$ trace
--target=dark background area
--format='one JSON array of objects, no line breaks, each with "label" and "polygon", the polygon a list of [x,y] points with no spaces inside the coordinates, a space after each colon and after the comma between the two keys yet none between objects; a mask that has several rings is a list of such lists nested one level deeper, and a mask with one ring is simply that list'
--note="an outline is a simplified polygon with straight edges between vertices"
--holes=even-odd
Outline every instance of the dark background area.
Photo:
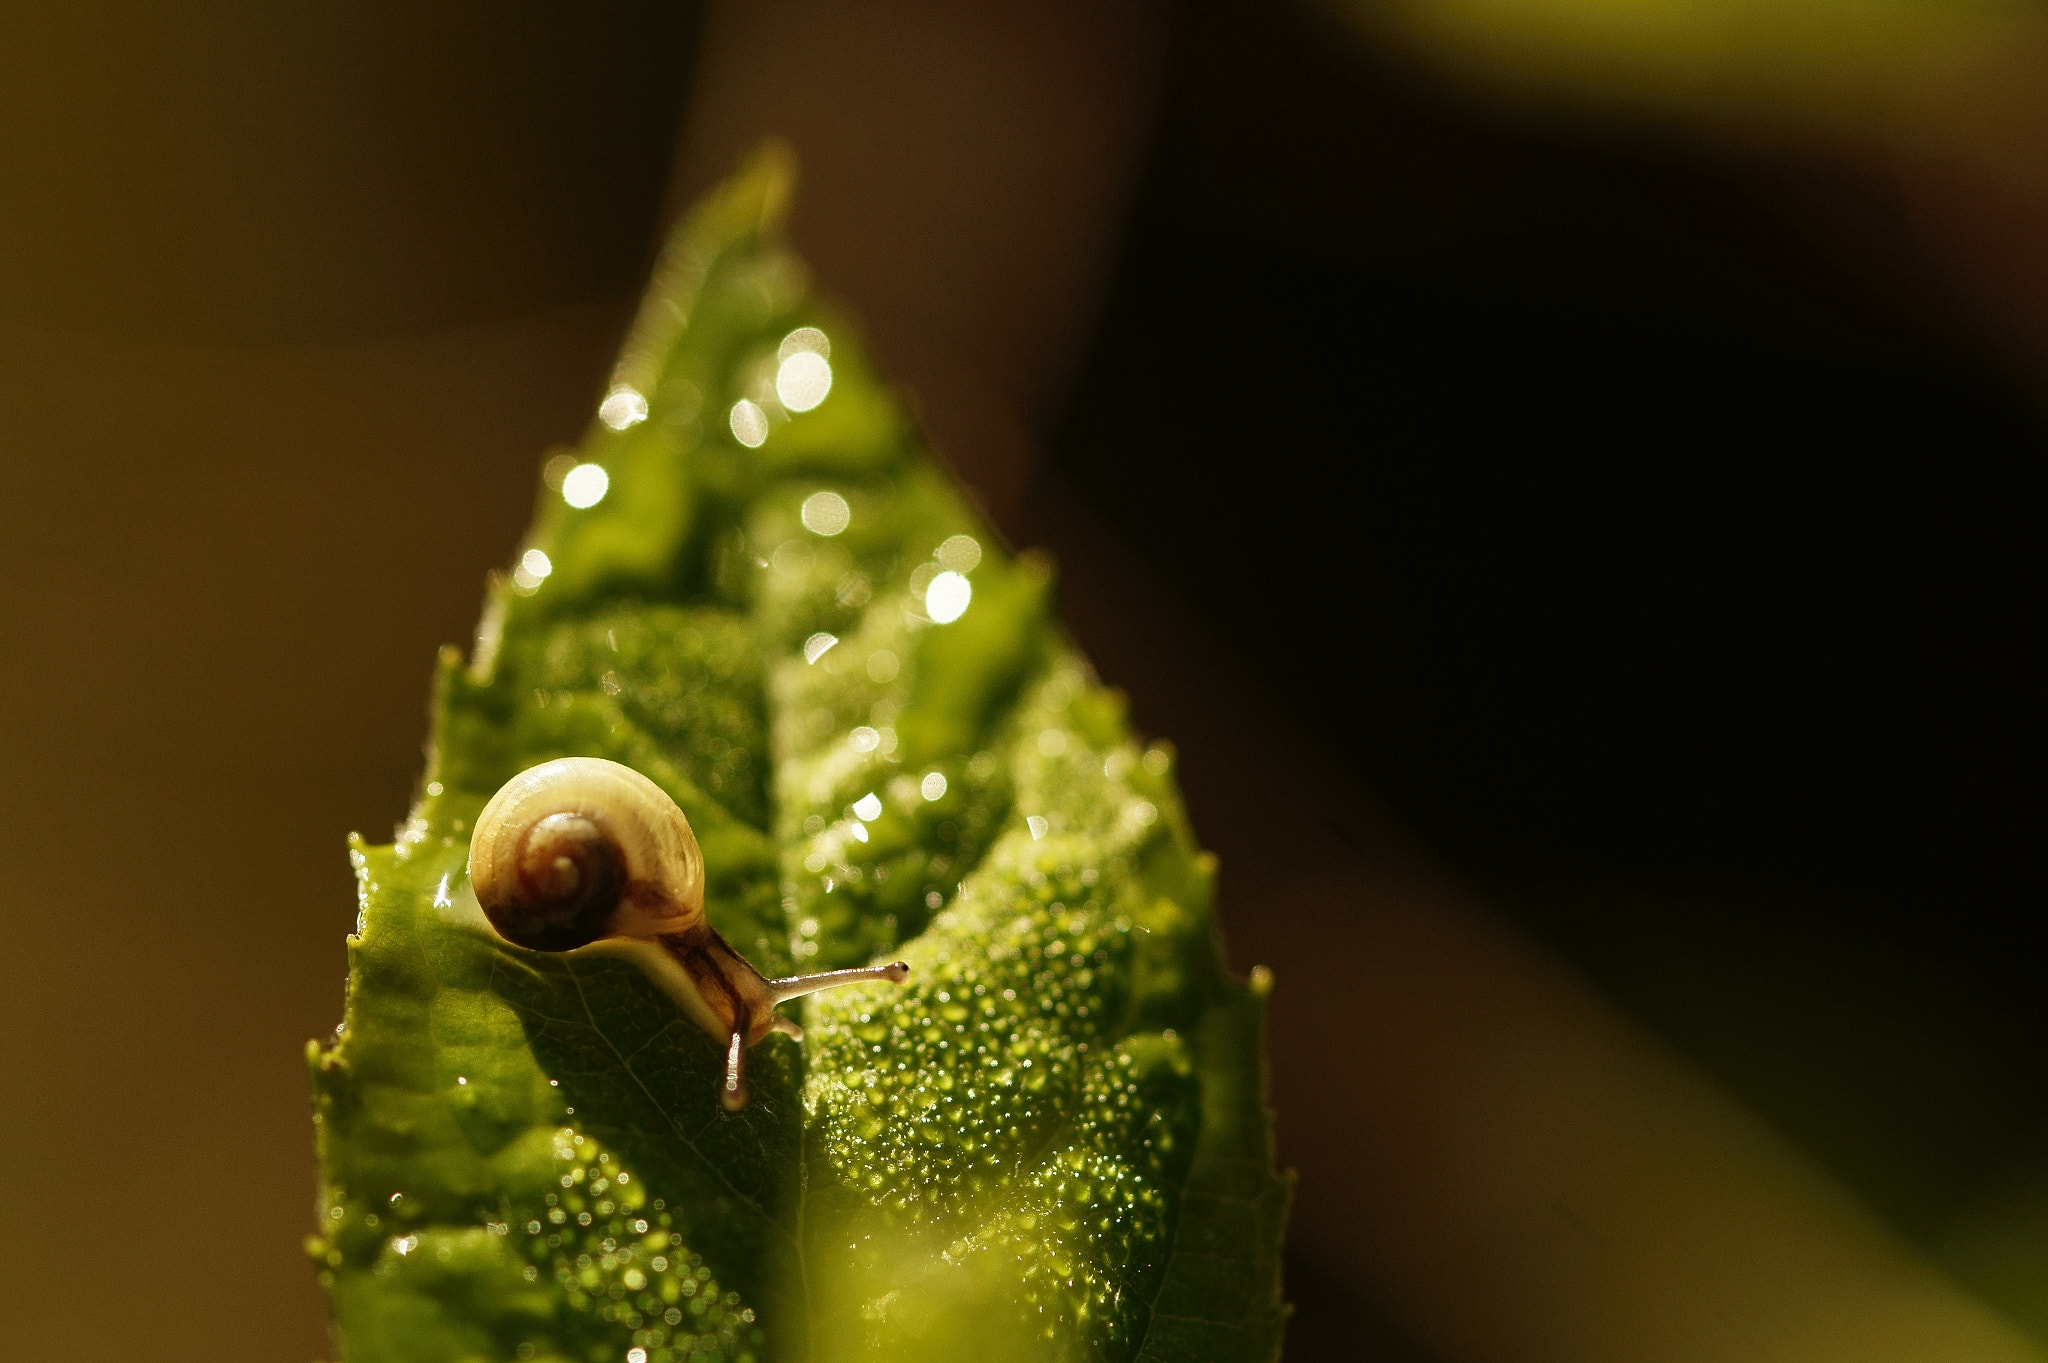
[{"label": "dark background area", "polygon": [[0,226],[0,306],[8,322],[243,347],[373,339],[508,317],[635,289],[647,263],[685,92],[699,6],[596,0],[570,13],[539,4],[383,3],[273,9],[213,0],[190,5],[109,4],[87,15],[20,5],[0,19],[0,182],[7,190]]},{"label": "dark background area", "polygon": [[0,9],[0,826],[0,1111],[19,1141],[7,1164],[15,1227],[0,1245],[0,1356],[39,1363],[91,1349],[213,1363],[301,1363],[332,1356],[324,1304],[301,1249],[316,1198],[303,1046],[338,1022],[354,904],[344,840],[350,829],[388,838],[416,783],[435,649],[471,638],[486,570],[506,561],[528,519],[545,447],[582,431],[650,261],[689,68],[690,13],[668,5],[387,4],[281,9],[205,4]]},{"label": "dark background area", "polygon": [[[1183,10],[1165,114],[1099,331],[1055,446],[1058,464],[1436,851],[1643,1021],[1752,1104],[1937,1254],[1958,1222],[2048,1189],[2048,993],[2040,985],[2044,652],[2044,433],[2037,411],[1948,312],[1878,182],[1788,159],[1747,161],[1534,112],[1504,116],[1371,61],[1309,22],[1275,23],[1265,8],[1221,3]],[[1863,216],[1847,247],[1833,223],[1851,209]]]},{"label": "dark background area", "polygon": [[1909,253],[1845,260],[1814,227],[1821,191],[1792,164],[1743,167],[1696,150],[1493,116],[1349,53],[1329,35],[1227,3],[1186,13],[1163,124],[1096,342],[1055,446],[1060,465],[1434,848],[1662,1036],[1736,1090],[1921,1242],[1938,1246],[1957,1221],[2048,1178],[2048,994],[2040,985],[2044,652],[2044,433],[2037,412],[1946,324]]},{"label": "dark background area", "polygon": [[[2034,985],[2042,754],[2042,421],[1922,263],[1884,182],[1793,154],[1717,154],[1677,131],[1483,102],[1361,53],[1287,9],[1204,3],[1174,10],[1166,101],[1098,327],[1046,444],[1059,476],[1456,870],[1960,1273],[1991,1222],[2048,1225],[2048,1005]],[[0,15],[0,626],[0,865],[0,1104],[32,1151],[15,1163],[24,1226],[0,1247],[11,1305],[0,1351],[38,1360],[111,1344],[166,1358],[311,1359],[327,1347],[319,1296],[297,1250],[314,1184],[299,1047],[334,1024],[352,905],[342,835],[384,836],[413,789],[434,648],[470,637],[484,572],[518,543],[545,448],[582,430],[652,253],[693,51],[692,15],[675,7],[378,5],[265,17],[221,5]],[[1302,1355],[1420,1357],[1322,1263],[1290,1264]],[[1202,679],[1110,671],[1138,697]],[[1063,588],[1085,615],[1091,578],[1073,556]],[[1194,774],[1215,735],[1175,732]],[[1314,1117],[1283,1102],[1282,1147]]]}]

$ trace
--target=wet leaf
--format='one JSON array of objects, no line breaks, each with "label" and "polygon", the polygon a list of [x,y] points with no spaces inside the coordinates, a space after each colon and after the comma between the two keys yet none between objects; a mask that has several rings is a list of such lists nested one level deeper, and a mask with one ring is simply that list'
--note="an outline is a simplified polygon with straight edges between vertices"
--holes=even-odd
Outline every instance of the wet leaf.
[{"label": "wet leaf", "polygon": [[[614,1363],[880,1357],[1271,1359],[1279,1347],[1278,1253],[1288,1185],[1273,1173],[1260,1056],[1261,995],[1222,971],[1210,908],[1212,865],[1189,831],[1165,747],[1143,747],[1053,618],[1047,564],[1005,551],[921,450],[914,427],[778,237],[791,167],[771,148],[687,218],[666,254],[591,435],[550,464],[539,516],[515,572],[494,580],[474,650],[440,660],[431,755],[415,810],[391,846],[353,845],[361,898],[344,1021],[330,1044],[309,1044],[323,1191],[309,1250],[332,1300],[342,1356],[357,1363],[510,1358]],[[610,757],[646,773],[682,805],[703,843],[712,923],[769,974],[904,957],[912,983],[841,989],[807,999],[803,1042],[772,1036],[751,1052],[751,1106],[726,1114],[716,1100],[721,1050],[626,960],[524,952],[489,935],[465,876],[471,822],[503,780],[563,754]]]}]

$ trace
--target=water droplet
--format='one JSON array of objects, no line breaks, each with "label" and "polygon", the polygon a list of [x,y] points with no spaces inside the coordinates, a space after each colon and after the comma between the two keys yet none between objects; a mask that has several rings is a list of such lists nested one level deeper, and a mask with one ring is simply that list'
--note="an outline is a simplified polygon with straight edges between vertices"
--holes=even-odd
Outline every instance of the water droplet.
[{"label": "water droplet", "polygon": [[630,386],[620,385],[610,390],[598,409],[598,415],[601,422],[613,431],[623,431],[646,420],[649,409],[645,396]]},{"label": "water droplet", "polygon": [[805,528],[818,535],[829,538],[842,533],[850,524],[851,510],[844,497],[834,491],[821,491],[813,494],[804,501],[800,510],[800,519]]},{"label": "water droplet", "polygon": [[934,556],[944,569],[964,575],[971,572],[982,560],[982,548],[972,536],[959,534],[948,538],[936,550]]},{"label": "water droplet", "polygon": [[832,369],[825,357],[811,351],[797,351],[781,361],[775,379],[776,395],[787,410],[796,413],[808,412],[821,404],[829,394],[833,379]]},{"label": "water droplet", "polygon": [[572,508],[587,509],[601,502],[609,490],[609,475],[603,466],[593,463],[581,463],[565,473],[561,488],[563,499]]},{"label": "water droplet", "polygon": [[786,360],[799,353],[812,353],[828,360],[831,353],[831,344],[826,333],[815,327],[806,326],[794,329],[784,337],[778,348],[778,359]]},{"label": "water droplet", "polygon": [[529,593],[536,589],[553,571],[552,561],[545,552],[537,548],[530,548],[523,553],[512,574],[512,579],[516,587]]},{"label": "water droplet", "polygon": [[769,425],[766,413],[758,404],[742,398],[731,407],[728,422],[732,434],[737,441],[748,448],[759,448],[769,435]]},{"label": "water droplet", "polygon": [[947,624],[959,619],[970,606],[973,590],[968,579],[956,571],[944,571],[932,578],[924,593],[925,613],[937,624]]}]

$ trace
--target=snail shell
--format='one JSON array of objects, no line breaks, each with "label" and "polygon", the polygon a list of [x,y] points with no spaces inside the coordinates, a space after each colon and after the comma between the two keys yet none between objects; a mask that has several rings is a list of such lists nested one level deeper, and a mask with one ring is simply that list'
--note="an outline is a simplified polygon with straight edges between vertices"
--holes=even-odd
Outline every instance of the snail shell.
[{"label": "snail shell", "polygon": [[571,757],[547,762],[519,774],[497,792],[479,816],[471,845],[470,874],[480,905],[501,937],[529,949],[560,952],[614,936],[646,937],[685,931],[702,921],[704,876],[701,851],[683,812],[659,786],[632,768],[602,759]]},{"label": "snail shell", "polygon": [[616,955],[633,960],[704,1030],[727,1047],[721,1099],[730,1111],[745,1106],[744,1050],[775,1030],[798,1037],[801,1030],[773,1010],[783,1000],[842,984],[881,978],[902,983],[909,969],[905,962],[768,981],[705,920],[703,856],[686,817],[665,791],[639,772],[609,760],[571,757],[545,762],[514,777],[491,798],[477,820],[469,857],[472,888],[492,928],[506,941],[531,950]]}]

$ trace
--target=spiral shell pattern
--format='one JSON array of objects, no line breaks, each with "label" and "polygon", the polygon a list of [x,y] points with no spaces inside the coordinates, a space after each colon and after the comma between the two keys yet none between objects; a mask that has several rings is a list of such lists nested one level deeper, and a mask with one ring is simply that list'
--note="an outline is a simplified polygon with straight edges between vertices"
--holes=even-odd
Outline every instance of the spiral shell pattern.
[{"label": "spiral shell pattern", "polygon": [[498,934],[517,945],[544,951],[566,951],[608,936],[681,932],[702,921],[704,875],[701,852],[685,816],[664,790],[635,770],[604,759],[571,757],[547,762],[518,774],[495,794],[478,818],[470,850],[470,873],[477,899]]}]

